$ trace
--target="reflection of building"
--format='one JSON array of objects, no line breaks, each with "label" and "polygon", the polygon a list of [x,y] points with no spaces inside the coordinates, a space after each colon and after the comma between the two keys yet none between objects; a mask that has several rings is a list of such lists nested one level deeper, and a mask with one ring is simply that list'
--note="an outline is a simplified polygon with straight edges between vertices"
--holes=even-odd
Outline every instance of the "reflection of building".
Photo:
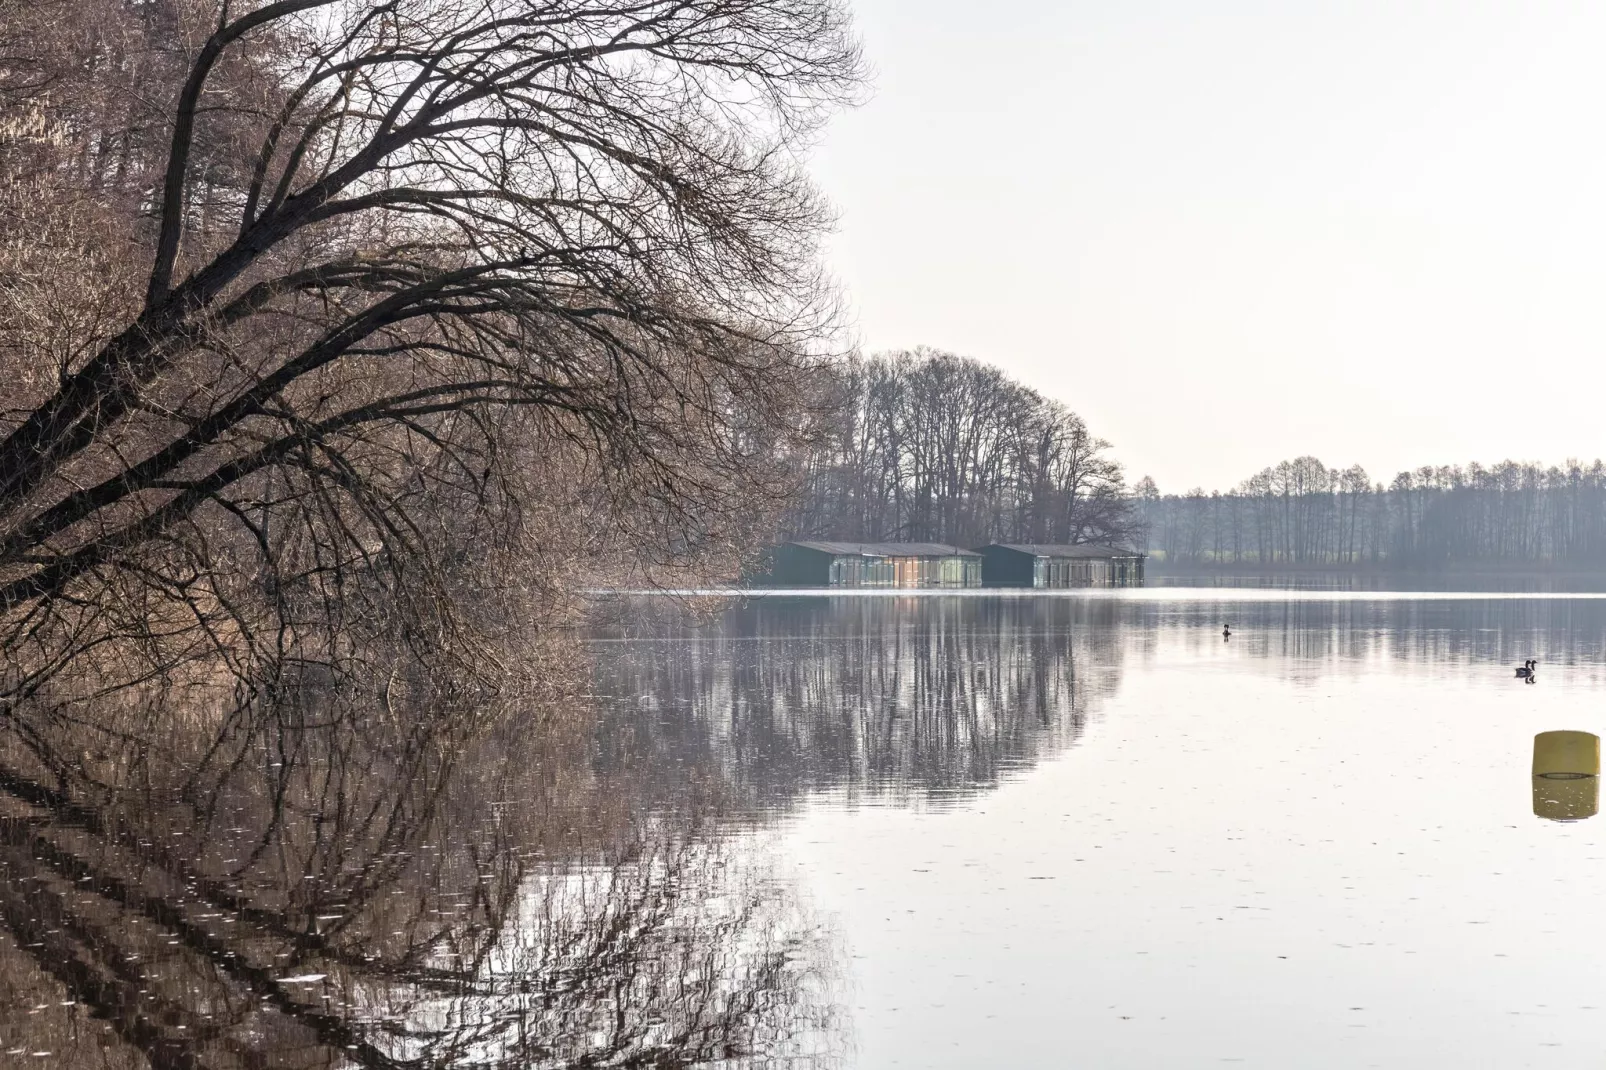
[{"label": "reflection of building", "polygon": [[937,543],[910,543],[792,542],[775,547],[773,579],[778,585],[807,587],[867,587],[890,588],[979,587],[982,581],[981,555],[971,551]]},{"label": "reflection of building", "polygon": [[[1075,745],[1090,714],[1119,686],[1128,635],[1121,625],[1143,611],[1143,604],[1111,598],[763,597],[730,609],[716,630],[699,624],[699,642],[688,643],[681,610],[634,598],[624,631],[633,641],[600,648],[594,686],[603,714],[594,735],[599,770],[622,781],[627,763],[646,810],[664,811],[718,784],[735,809],[783,809],[816,791],[846,791],[849,796],[957,798],[989,790],[1006,777]],[[653,769],[650,780],[634,771]]]},{"label": "reflection of building", "polygon": [[1144,555],[1135,551],[1099,544],[992,544],[979,549],[983,559],[983,582],[990,587],[1071,588],[1100,587],[1135,587],[1144,585]]}]

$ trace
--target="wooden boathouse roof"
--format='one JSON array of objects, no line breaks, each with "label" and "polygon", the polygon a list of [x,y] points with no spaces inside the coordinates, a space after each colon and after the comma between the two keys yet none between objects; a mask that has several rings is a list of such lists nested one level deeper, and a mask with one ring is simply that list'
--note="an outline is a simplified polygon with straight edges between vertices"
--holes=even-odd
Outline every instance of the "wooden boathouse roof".
[{"label": "wooden boathouse roof", "polygon": [[793,541],[791,545],[836,556],[891,557],[979,557],[978,552],[940,543],[884,542]]},{"label": "wooden boathouse roof", "polygon": [[1137,558],[1146,556],[1138,551],[1097,543],[1067,544],[1005,544],[999,543],[990,545],[1004,549],[1038,557],[1053,558],[1088,559]]}]

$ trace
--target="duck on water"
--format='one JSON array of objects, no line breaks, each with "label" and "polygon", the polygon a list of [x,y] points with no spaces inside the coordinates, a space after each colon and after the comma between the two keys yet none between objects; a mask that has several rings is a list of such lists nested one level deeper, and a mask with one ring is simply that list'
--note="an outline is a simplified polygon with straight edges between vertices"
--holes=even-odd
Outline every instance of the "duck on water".
[{"label": "duck on water", "polygon": [[1516,677],[1532,681],[1535,676],[1537,668],[1537,659],[1528,659],[1523,665],[1516,668],[1515,673]]}]

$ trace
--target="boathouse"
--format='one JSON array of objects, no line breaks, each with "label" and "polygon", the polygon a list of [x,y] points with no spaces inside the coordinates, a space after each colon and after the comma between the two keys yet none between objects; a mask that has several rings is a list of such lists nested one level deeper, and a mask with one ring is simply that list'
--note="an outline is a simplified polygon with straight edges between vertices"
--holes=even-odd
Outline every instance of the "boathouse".
[{"label": "boathouse", "polygon": [[990,587],[1023,587],[1040,589],[1139,587],[1144,583],[1144,554],[1103,544],[992,544],[981,548],[983,584]]},{"label": "boathouse", "polygon": [[888,588],[969,588],[982,586],[982,556],[976,552],[938,543],[799,541],[777,546],[773,553],[772,581],[779,585],[805,587]]}]

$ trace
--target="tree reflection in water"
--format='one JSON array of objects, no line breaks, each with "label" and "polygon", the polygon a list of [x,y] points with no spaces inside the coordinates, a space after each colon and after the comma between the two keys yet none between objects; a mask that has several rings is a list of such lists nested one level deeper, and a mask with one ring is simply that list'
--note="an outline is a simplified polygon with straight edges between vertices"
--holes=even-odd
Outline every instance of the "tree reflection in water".
[{"label": "tree reflection in water", "polygon": [[356,715],[361,703],[304,702],[244,705],[219,723],[135,709],[89,722],[67,710],[13,725],[0,773],[0,1050],[35,1064],[122,1067],[332,1067],[833,1065],[843,1027],[832,995],[838,957],[831,939],[751,850],[701,831],[720,801],[704,794],[698,814],[644,817],[615,781],[594,774],[579,730],[584,721],[516,718],[478,737],[447,709],[411,710],[376,702],[381,713]]},{"label": "tree reflection in water", "polygon": [[1033,764],[1074,744],[1101,698],[1119,685],[1130,605],[1087,598],[894,597],[759,598],[697,628],[689,624],[685,612],[663,600],[621,600],[598,646],[598,688],[605,706],[598,744],[604,768],[650,769],[660,805],[695,785],[713,781],[754,811],[783,808],[809,790],[833,789],[897,800],[962,796],[994,786],[1008,770]]},{"label": "tree reflection in water", "polygon": [[558,689],[533,712],[470,708],[467,687],[434,678],[361,687],[294,675],[229,702],[160,689],[144,704],[62,705],[11,716],[0,749],[0,1053],[51,1052],[57,1065],[122,1067],[829,1066],[840,1062],[846,1028],[837,999],[843,955],[788,881],[768,872],[759,835],[730,835],[732,823],[823,788],[921,798],[969,793],[1073,743],[1120,672],[1123,636],[1112,603],[1078,599],[869,599],[768,603],[727,613],[718,626],[692,627],[681,610],[630,609],[630,642],[596,645],[596,711]]}]

